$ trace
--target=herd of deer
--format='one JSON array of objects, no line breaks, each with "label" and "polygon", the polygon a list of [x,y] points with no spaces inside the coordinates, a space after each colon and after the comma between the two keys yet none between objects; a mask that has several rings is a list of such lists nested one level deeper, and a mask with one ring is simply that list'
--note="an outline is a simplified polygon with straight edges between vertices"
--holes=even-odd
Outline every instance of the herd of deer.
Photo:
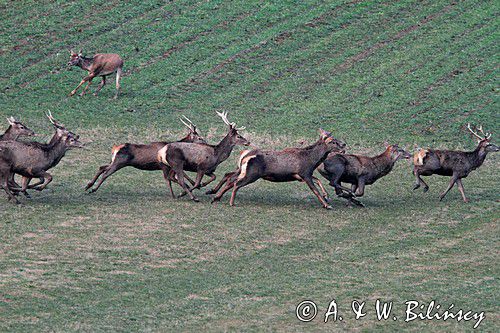
[{"label": "herd of deer", "polygon": [[[305,182],[325,208],[330,209],[328,194],[318,178],[313,175],[315,170],[328,180],[337,195],[356,205],[364,206],[357,198],[364,195],[365,186],[388,174],[399,159],[408,159],[412,156],[397,145],[386,145],[386,150],[380,155],[373,157],[345,154],[346,144],[334,138],[331,133],[320,129],[320,137],[316,142],[306,147],[284,149],[280,151],[255,149],[242,151],[235,171],[225,174],[219,184],[205,194],[216,194],[211,202],[219,201],[227,191],[232,190],[230,205],[234,205],[235,196],[239,189],[261,178],[273,182],[287,182],[294,181]],[[96,192],[106,179],[121,168],[129,166],[142,170],[161,170],[173,197],[172,181],[184,189],[178,197],[188,194],[192,200],[199,201],[192,191],[206,186],[216,179],[215,171],[218,165],[228,159],[235,145],[249,146],[250,142],[238,132],[245,128],[237,128],[235,123],[228,120],[227,113],[217,113],[228,127],[228,132],[217,145],[209,145],[186,116],[180,121],[190,130],[185,137],[175,142],[155,142],[148,144],[136,144],[126,143],[113,146],[111,163],[100,167],[97,173],[84,189]],[[18,141],[20,136],[33,136],[34,132],[12,117],[8,118],[9,127],[0,138],[0,185],[14,203],[20,203],[16,197],[20,192],[29,198],[28,189],[43,191],[52,180],[52,176],[46,171],[58,164],[69,148],[83,147],[78,135],[67,130],[64,125],[54,119],[50,113],[46,115],[56,130],[48,143]],[[424,184],[424,193],[429,187],[420,177],[434,175],[452,176],[449,185],[441,195],[440,201],[456,183],[464,201],[468,203],[461,179],[467,177],[470,172],[483,164],[487,153],[500,151],[499,147],[491,143],[491,134],[485,133],[481,127],[474,131],[469,124],[468,129],[479,141],[475,150],[470,152],[445,150],[420,149],[413,155],[415,182],[414,190]],[[119,92],[123,61],[118,54],[99,54],[89,57],[70,51],[70,60],[67,65],[80,67],[89,73],[69,95],[74,95],[83,84],[87,83],[80,96],[84,95],[94,78],[98,76],[103,79],[94,94],[98,94],[105,84],[107,76],[116,73],[116,99]],[[185,171],[197,173],[194,182]],[[22,176],[21,186],[15,180],[15,174]],[[38,183],[30,185],[32,178],[38,178]],[[208,181],[202,182],[204,175],[211,177]],[[350,188],[344,187],[342,183],[352,184]]]},{"label": "herd of deer", "polygon": [[[306,147],[284,149],[280,151],[256,149],[244,150],[241,154],[235,171],[225,174],[219,184],[205,194],[216,194],[211,202],[219,201],[227,191],[232,190],[230,205],[234,205],[235,196],[239,189],[261,178],[273,182],[285,182],[294,181],[305,182],[325,208],[330,209],[328,194],[318,178],[313,175],[315,170],[328,180],[337,195],[356,205],[364,206],[357,198],[363,196],[365,186],[388,174],[399,159],[410,159],[411,155],[397,145],[387,145],[386,150],[378,156],[370,157],[345,153],[346,144],[333,137],[331,133],[320,129],[320,137],[316,142]],[[173,197],[172,181],[184,189],[178,197],[188,194],[192,200],[199,201],[192,191],[206,186],[216,179],[215,171],[218,165],[227,159],[236,145],[250,146],[250,142],[239,133],[243,128],[237,128],[235,123],[228,120],[227,113],[216,113],[228,127],[227,133],[217,145],[208,144],[191,121],[185,117],[180,121],[190,130],[186,136],[175,142],[155,142],[148,144],[136,144],[126,143],[113,146],[111,163],[101,166],[91,181],[86,185],[85,190],[96,191],[108,177],[120,169],[129,166],[142,170],[161,170]],[[0,139],[0,185],[14,203],[19,203],[17,196],[22,192],[27,198],[29,189],[43,191],[53,179],[47,171],[58,164],[68,149],[83,147],[78,135],[68,130],[48,112],[47,117],[56,130],[48,143],[18,140],[22,136],[33,136],[34,132],[12,117],[8,118],[9,126]],[[468,124],[467,129],[479,140],[476,149],[468,152],[447,150],[419,149],[413,156],[414,168],[413,172],[416,178],[414,189],[424,186],[424,193],[429,187],[420,177],[434,174],[452,177],[449,186],[440,196],[440,201],[456,183],[465,203],[467,200],[461,179],[466,177],[473,170],[481,166],[489,152],[498,152],[500,148],[491,143],[491,134],[485,133],[480,126],[476,131]],[[20,186],[13,177],[17,174],[23,177]],[[185,172],[196,172],[194,181]],[[32,178],[38,178],[38,183],[30,185]],[[208,181],[202,182],[204,175],[210,177]],[[350,188],[344,187],[342,183],[352,184]]]}]

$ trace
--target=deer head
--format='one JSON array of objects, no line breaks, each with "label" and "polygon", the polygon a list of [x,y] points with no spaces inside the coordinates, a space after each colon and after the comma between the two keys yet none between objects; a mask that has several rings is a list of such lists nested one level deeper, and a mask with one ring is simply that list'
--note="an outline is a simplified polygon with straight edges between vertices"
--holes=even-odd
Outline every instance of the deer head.
[{"label": "deer head", "polygon": [[8,122],[11,127],[11,130],[16,134],[14,135],[18,137],[21,136],[33,136],[35,135],[34,131],[30,129],[19,121],[15,119],[15,118],[11,116],[12,117],[7,118]]},{"label": "deer head", "polygon": [[182,117],[185,119],[180,118],[180,121],[187,127],[189,131],[187,135],[183,140],[190,142],[197,143],[206,143],[205,139],[197,132],[197,127],[190,120],[190,119],[183,115]]},{"label": "deer head", "polygon": [[327,147],[328,151],[334,151],[344,153],[345,151],[346,144],[343,142],[334,138],[333,137],[331,133],[320,128],[319,130],[320,136],[320,141],[328,146]]},{"label": "deer head", "polygon": [[77,53],[76,53],[72,50],[70,50],[70,59],[68,63],[68,66],[75,66],[79,64],[83,55],[82,54],[82,50],[81,50]]},{"label": "deer head", "polygon": [[403,148],[401,148],[396,144],[391,145],[387,144],[386,145],[386,150],[389,154],[391,160],[396,161],[401,158],[405,159],[409,159],[413,156]]},{"label": "deer head", "polygon": [[237,128],[236,123],[232,122],[230,122],[227,118],[227,112],[216,112],[219,117],[221,117],[225,124],[228,125],[229,129],[228,136],[231,144],[236,145],[242,145],[247,146],[251,143],[237,132],[246,128],[244,127]]},{"label": "deer head", "polygon": [[83,143],[79,141],[79,136],[72,132],[66,129],[64,125],[57,121],[52,115],[50,111],[46,114],[47,117],[52,124],[56,130],[56,134],[62,143],[63,142],[68,149],[75,148],[83,148]]},{"label": "deer head", "polygon": [[498,152],[500,149],[496,144],[491,143],[491,138],[492,134],[490,133],[484,132],[484,131],[481,125],[475,129],[480,132],[482,135],[478,134],[475,130],[473,130],[470,124],[471,123],[467,124],[467,128],[473,135],[477,139],[479,148],[484,150],[486,152]]}]

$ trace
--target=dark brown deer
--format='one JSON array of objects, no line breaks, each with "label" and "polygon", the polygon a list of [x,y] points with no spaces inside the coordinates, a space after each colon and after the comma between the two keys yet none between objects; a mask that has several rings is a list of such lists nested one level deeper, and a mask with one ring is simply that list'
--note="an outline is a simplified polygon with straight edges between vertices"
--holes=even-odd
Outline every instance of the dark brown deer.
[{"label": "dark brown deer", "polygon": [[239,166],[238,170],[228,179],[224,188],[214,197],[212,202],[219,201],[226,191],[232,188],[232,193],[229,205],[233,206],[236,194],[239,189],[261,178],[273,182],[283,182],[296,181],[305,182],[317,197],[325,209],[329,209],[333,208],[327,202],[325,198],[325,192],[321,195],[313,182],[317,182],[321,188],[321,182],[312,175],[314,171],[327,157],[330,152],[335,151],[342,151],[345,147],[345,143],[333,138],[329,132],[320,129],[320,137],[317,142],[307,147],[301,148],[290,148],[280,151],[262,150],[258,149],[247,152],[240,157]]},{"label": "dark brown deer", "polygon": [[[91,193],[97,191],[104,181],[115,172],[125,167],[130,166],[140,170],[145,170],[149,171],[156,170],[162,170],[164,177],[168,182],[171,195],[174,196],[170,181],[176,182],[175,176],[169,179],[170,168],[166,165],[158,162],[157,154],[159,150],[172,142],[153,142],[149,144],[136,144],[126,143],[113,146],[111,163],[100,167],[93,179],[86,185],[85,190],[90,189],[101,175],[102,176],[96,186],[90,190]],[[196,127],[188,118],[184,116],[186,123],[182,118],[181,121],[189,130],[188,134],[183,138],[177,142],[207,143],[204,139],[198,132]],[[185,177],[193,184],[195,183],[187,176]]]},{"label": "dark brown deer", "polygon": [[[221,113],[217,112],[217,115],[221,117],[225,124],[229,127],[227,135],[216,145],[189,143],[172,143],[162,148],[158,153],[158,161],[172,168],[171,175],[175,174],[179,183],[190,197],[194,201],[200,201],[192,194],[192,189],[196,189],[200,188],[207,185],[217,178],[214,173],[218,165],[227,159],[236,145],[243,145],[247,146],[251,143],[237,132],[245,128],[237,128],[235,122],[230,122],[227,118],[227,113]],[[190,190],[184,181],[184,171],[189,171],[197,173],[193,188]],[[210,176],[210,180],[202,184],[201,181],[204,175]]]},{"label": "dark brown deer", "polygon": [[[11,116],[11,117],[7,118],[9,125],[7,129],[4,134],[0,135],[0,141],[17,141],[19,137],[24,136],[34,136],[35,134],[34,132],[22,123]],[[14,176],[13,174],[9,182],[9,187],[16,187],[20,186],[14,181]]]},{"label": "dark brown deer", "polygon": [[[364,205],[354,198],[364,196],[365,185],[370,185],[382,177],[390,173],[397,161],[402,158],[407,159],[411,158],[411,155],[397,145],[387,145],[385,151],[380,155],[373,157],[359,155],[343,154],[330,154],[318,169],[319,173],[328,180],[330,185],[334,187],[337,195],[344,198],[357,205],[362,206]],[[342,186],[342,182],[351,184],[351,189]]]},{"label": "dark brown deer", "polygon": [[34,136],[35,134],[34,132],[22,123],[18,121],[13,117],[12,116],[8,118],[7,118],[9,125],[8,129],[3,133],[5,134],[0,135],[0,141],[7,141],[11,140],[14,141],[18,140],[19,137],[24,136]]},{"label": "dark brown deer", "polygon": [[452,188],[456,184],[464,202],[469,202],[464,192],[464,188],[462,182],[462,178],[466,178],[470,172],[480,167],[483,163],[486,157],[489,152],[498,152],[500,148],[491,142],[491,134],[485,133],[481,126],[477,129],[481,132],[483,136],[480,135],[473,130],[468,123],[467,128],[478,140],[478,145],[474,151],[461,151],[445,150],[423,149],[419,150],[414,156],[414,174],[416,178],[414,189],[418,189],[422,185],[424,185],[423,191],[426,193],[429,187],[420,176],[429,176],[435,174],[443,176],[451,176],[450,182],[446,190],[439,197],[441,201]]},{"label": "dark brown deer", "polygon": [[9,197],[9,200],[19,203],[11,191],[8,181],[14,173],[24,176],[21,192],[26,190],[28,184],[24,179],[39,178],[44,178],[44,183],[34,189],[43,190],[52,180],[52,176],[46,171],[57,165],[62,158],[69,149],[83,146],[79,140],[79,136],[69,131],[61,124],[56,121],[51,116],[47,116],[56,129],[57,139],[48,144],[36,142],[22,142],[16,141],[0,142],[0,183]]},{"label": "dark brown deer", "polygon": [[73,96],[82,85],[87,82],[87,84],[79,96],[83,96],[93,80],[96,76],[100,76],[103,79],[94,93],[96,97],[106,83],[106,77],[116,72],[116,92],[114,98],[116,99],[118,96],[120,88],[120,79],[122,74],[123,64],[122,58],[117,54],[97,54],[92,57],[86,57],[82,55],[82,51],[75,53],[71,49],[70,54],[70,60],[68,63],[69,66],[77,66],[89,72],[89,75],[83,78],[79,85],[69,94]]}]

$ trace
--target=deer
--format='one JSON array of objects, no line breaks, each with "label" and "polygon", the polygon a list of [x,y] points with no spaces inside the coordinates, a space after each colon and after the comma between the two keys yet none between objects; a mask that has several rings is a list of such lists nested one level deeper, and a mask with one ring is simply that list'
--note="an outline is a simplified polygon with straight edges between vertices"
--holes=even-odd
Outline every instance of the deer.
[{"label": "deer", "polygon": [[[162,170],[165,180],[167,180],[172,197],[175,197],[169,178],[170,168],[166,165],[158,161],[157,155],[159,150],[172,142],[161,141],[163,142],[152,142],[148,144],[138,144],[126,143],[112,146],[112,154],[111,163],[101,166],[91,181],[86,185],[85,190],[91,189],[90,193],[96,192],[105,180],[115,172],[125,167],[130,166],[140,170],[152,171],[157,170]],[[205,139],[199,133],[196,126],[185,116],[179,120],[189,129],[188,134],[176,142],[185,142],[205,144]],[[101,174],[102,176],[96,186],[92,188]],[[186,175],[186,179],[193,184],[195,183]],[[171,181],[177,182],[174,176]]]},{"label": "deer", "polygon": [[[363,197],[366,185],[370,185],[391,172],[396,162],[401,159],[410,159],[412,155],[396,144],[391,145],[387,144],[384,152],[376,156],[372,157],[360,155],[331,153],[319,167],[318,171],[329,183],[335,190],[337,196],[347,199],[351,203],[364,207],[363,203],[354,198]],[[342,186],[342,183],[352,184],[350,189]]]},{"label": "deer", "polygon": [[[215,171],[218,165],[225,161],[230,155],[233,149],[237,145],[249,146],[250,142],[238,133],[246,127],[237,128],[236,123],[228,121],[227,112],[216,112],[218,115],[228,127],[228,131],[225,137],[216,145],[180,142],[170,144],[160,149],[157,156],[159,162],[168,165],[171,169],[171,178],[176,175],[178,182],[185,191],[178,196],[182,197],[186,192],[193,201],[197,202],[200,200],[192,194],[192,190],[206,186],[216,179]],[[195,182],[191,190],[184,182],[184,171],[196,172]],[[201,181],[204,175],[210,176],[209,180],[203,183]]]},{"label": "deer", "polygon": [[87,83],[80,95],[83,96],[89,87],[95,77],[100,76],[102,79],[98,87],[94,93],[96,97],[106,83],[106,77],[116,72],[116,92],[114,96],[114,100],[118,98],[120,87],[120,80],[122,73],[124,63],[121,57],[117,54],[96,54],[92,57],[84,57],[81,50],[77,54],[70,49],[70,59],[67,66],[78,66],[84,70],[88,71],[89,75],[83,78],[79,84],[69,95],[70,96],[75,95],[77,91],[83,84]]},{"label": "deer", "polygon": [[[429,187],[420,176],[429,176],[434,174],[444,176],[451,176],[449,184],[445,191],[439,197],[440,202],[453,187],[456,183],[464,203],[468,203],[469,201],[465,194],[462,179],[467,177],[472,171],[480,167],[483,163],[488,153],[493,152],[498,152],[500,148],[491,142],[491,133],[485,133],[481,125],[473,131],[469,122],[467,128],[477,140],[477,147],[472,151],[437,150],[431,149],[419,149],[414,155],[414,167],[413,172],[416,178],[416,182],[413,189],[417,190],[422,184],[424,193],[428,191]],[[482,135],[479,134],[475,131],[480,131]]]},{"label": "deer", "polygon": [[[33,136],[36,134],[25,125],[11,116],[7,118],[9,125],[7,129],[4,134],[0,135],[0,141],[16,141],[22,136]],[[9,186],[14,187],[20,186],[14,181],[14,176],[13,174],[9,182]]]},{"label": "deer", "polygon": [[[327,157],[330,152],[335,151],[343,151],[346,146],[345,143],[332,137],[331,133],[319,128],[320,137],[315,143],[306,147],[298,148],[289,148],[279,151],[254,149],[241,154],[237,169],[227,180],[224,188],[212,199],[212,203],[219,201],[228,190],[232,189],[232,193],[230,201],[230,206],[234,206],[236,194],[239,189],[252,183],[261,178],[271,182],[286,182],[295,181],[304,182],[316,196],[324,208],[329,209],[333,208],[328,204],[326,192],[318,179],[312,175],[316,169]],[[323,192],[322,196],[314,184],[316,182]]]},{"label": "deer", "polygon": [[56,138],[47,144],[36,142],[24,142],[16,141],[0,142],[0,185],[2,185],[10,200],[13,200],[16,204],[20,203],[13,194],[9,185],[9,180],[15,172],[23,177],[22,188],[17,190],[22,192],[26,191],[30,179],[35,178],[39,178],[43,179],[43,183],[34,188],[40,191],[46,188],[48,184],[52,181],[52,177],[47,171],[57,165],[65,154],[67,150],[74,148],[82,148],[83,144],[79,140],[79,136],[68,130],[60,123],[55,120],[50,113],[47,116],[56,129]]}]

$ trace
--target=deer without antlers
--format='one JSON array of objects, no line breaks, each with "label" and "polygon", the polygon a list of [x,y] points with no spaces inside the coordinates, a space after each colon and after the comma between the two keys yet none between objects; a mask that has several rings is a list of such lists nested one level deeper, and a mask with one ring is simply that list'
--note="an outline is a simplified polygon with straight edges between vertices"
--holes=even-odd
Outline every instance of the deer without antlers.
[{"label": "deer without antlers", "polygon": [[484,132],[481,125],[478,129],[482,136],[472,129],[469,123],[466,128],[478,139],[478,144],[474,151],[469,151],[437,150],[431,149],[420,149],[414,156],[414,168],[413,172],[416,178],[414,189],[418,189],[422,184],[426,193],[429,187],[420,176],[429,176],[435,174],[443,176],[451,176],[450,182],[446,190],[440,196],[440,202],[452,188],[456,183],[464,202],[468,202],[462,182],[462,178],[466,178],[470,172],[480,167],[483,163],[486,157],[489,152],[498,152],[500,148],[491,142],[491,134]]},{"label": "deer without antlers", "polygon": [[3,133],[5,134],[0,135],[0,141],[7,141],[11,140],[14,141],[18,140],[19,137],[24,136],[34,136],[35,134],[34,132],[25,125],[11,116],[11,117],[7,118],[9,125],[8,129]]},{"label": "deer without antlers", "polygon": [[[227,112],[223,113],[217,112],[217,114],[224,122],[228,127],[228,132],[224,138],[216,145],[178,142],[167,145],[158,152],[158,161],[172,168],[171,174],[176,176],[180,185],[193,201],[199,201],[193,194],[191,190],[203,187],[214,181],[216,177],[214,173],[218,165],[227,159],[236,145],[243,145],[247,146],[251,143],[238,133],[245,127],[237,128],[235,122],[230,122],[227,118]],[[184,181],[184,171],[189,171],[197,173],[194,185],[192,189],[188,188]],[[210,176],[210,180],[202,184],[201,181],[204,175]]]},{"label": "deer without antlers", "polygon": [[[334,187],[337,195],[346,199],[359,206],[364,206],[361,202],[354,198],[364,196],[365,185],[371,185],[380,178],[386,175],[392,170],[395,163],[401,158],[410,159],[411,155],[397,145],[386,145],[386,150],[380,155],[373,157],[359,155],[341,154],[331,153],[318,169],[319,173],[330,182],[330,185]],[[351,189],[342,186],[342,181],[351,185]]]},{"label": "deer without antlers", "polygon": [[[156,170],[162,170],[164,178],[168,183],[171,195],[175,197],[172,190],[171,181],[177,182],[176,177],[169,178],[170,167],[164,164],[158,162],[157,154],[159,150],[172,142],[165,142],[153,142],[149,144],[136,144],[126,143],[113,146],[112,151],[112,159],[110,164],[101,166],[92,180],[86,185],[85,190],[90,189],[101,175],[102,176],[96,186],[92,188],[91,193],[97,191],[104,181],[115,172],[125,167],[130,166],[140,170],[145,170],[149,171]],[[180,120],[189,130],[188,134],[177,142],[206,143],[204,139],[198,132],[196,127],[187,117],[183,116],[185,118]],[[193,184],[195,183],[187,176],[185,177]]]},{"label": "deer without antlers", "polygon": [[94,97],[98,95],[99,91],[103,88],[106,83],[106,77],[116,72],[116,92],[114,98],[116,99],[118,96],[120,88],[120,79],[122,74],[123,64],[122,58],[117,54],[96,54],[92,57],[87,57],[83,56],[81,49],[78,54],[70,50],[70,60],[68,63],[69,66],[77,66],[89,72],[89,75],[82,79],[80,83],[70,94],[72,97],[82,85],[87,82],[87,84],[79,96],[83,96],[95,77],[99,76],[103,79],[94,93]]},{"label": "deer without antlers", "polygon": [[[312,175],[314,170],[325,160],[329,153],[335,150],[340,151],[346,147],[344,143],[332,137],[330,132],[320,129],[320,137],[317,142],[307,147],[301,148],[289,148],[281,151],[263,150],[258,149],[245,152],[240,158],[237,172],[232,173],[226,181],[225,187],[214,197],[212,202],[219,201],[226,191],[232,189],[232,193],[229,205],[233,206],[236,194],[239,189],[261,178],[273,182],[283,182],[296,181],[305,182],[322,204],[324,208],[331,209],[332,207],[326,202],[326,192],[318,179]],[[315,181],[323,191],[323,195],[320,194],[314,183]]]},{"label": "deer without antlers", "polygon": [[67,130],[63,125],[59,123],[48,113],[48,118],[54,126],[56,130],[55,138],[48,144],[44,144],[37,142],[22,142],[16,141],[0,142],[0,183],[9,197],[9,200],[19,203],[11,191],[8,181],[15,172],[23,176],[22,189],[14,189],[22,192],[26,191],[30,179],[35,178],[42,178],[44,183],[34,188],[41,191],[52,181],[52,176],[46,171],[58,164],[68,149],[84,146],[79,140],[79,136]]}]

